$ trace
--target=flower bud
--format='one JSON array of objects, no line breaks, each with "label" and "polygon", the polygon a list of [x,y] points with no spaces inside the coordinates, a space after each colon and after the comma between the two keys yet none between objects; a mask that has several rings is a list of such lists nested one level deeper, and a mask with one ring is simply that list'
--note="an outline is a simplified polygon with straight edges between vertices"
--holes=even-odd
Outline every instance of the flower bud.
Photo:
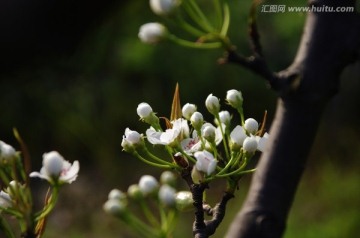
[{"label": "flower bud", "polygon": [[219,99],[215,96],[214,97],[211,93],[207,98],[205,102],[205,105],[207,109],[211,114],[216,115],[219,113],[220,107]]},{"label": "flower bud", "polygon": [[255,119],[251,118],[248,118],[246,121],[245,119],[244,128],[248,133],[255,135],[258,130],[258,123]]},{"label": "flower bud", "polygon": [[187,211],[191,211],[194,209],[193,202],[192,193],[189,191],[179,191],[181,192],[177,192],[175,196],[175,200],[176,208],[180,211],[186,212]]},{"label": "flower bud", "polygon": [[249,137],[248,137],[244,140],[243,144],[243,148],[246,152],[250,153],[254,153],[257,149],[258,144],[255,137],[253,136]]},{"label": "flower bud", "polygon": [[240,91],[233,89],[228,91],[227,90],[226,100],[230,106],[231,105],[234,108],[238,109],[238,108],[242,107],[243,101],[242,93]]},{"label": "flower bud", "polygon": [[16,154],[16,153],[15,149],[11,146],[2,141],[0,141],[0,163],[7,163],[14,158],[15,158]]},{"label": "flower bud", "polygon": [[193,181],[195,184],[199,184],[204,180],[204,176],[203,173],[200,172],[196,167],[197,166],[194,166],[191,172],[191,177]]},{"label": "flower bud", "polygon": [[236,126],[230,134],[230,147],[232,151],[239,151],[242,146],[244,141],[247,137],[247,136],[244,129],[239,125],[237,126]]},{"label": "flower bud", "polygon": [[158,182],[153,176],[149,175],[143,175],[140,179],[139,184],[139,188],[143,195],[145,196],[153,193],[157,190],[159,185]]},{"label": "flower bud", "polygon": [[163,184],[167,184],[171,186],[174,186],[176,182],[176,177],[174,173],[169,171],[165,171],[161,174],[160,178],[160,182]]},{"label": "flower bud", "polygon": [[220,124],[218,121],[216,119],[216,123],[219,125],[221,124],[220,123],[221,123],[225,124],[228,127],[230,125],[231,117],[229,112],[227,111],[221,111],[219,112]]},{"label": "flower bud", "polygon": [[202,130],[202,135],[206,140],[210,142],[214,142],[215,140],[215,127],[211,126],[205,126]]},{"label": "flower bud", "polygon": [[115,216],[120,216],[124,215],[124,214],[127,210],[127,203],[117,199],[108,199],[103,206],[104,211],[109,214]]},{"label": "flower bud", "polygon": [[202,126],[204,121],[203,116],[200,112],[194,112],[191,117],[190,119],[191,123],[195,130],[200,130]]},{"label": "flower bud", "polygon": [[143,103],[145,102],[141,103],[140,103],[137,108],[137,114],[139,115],[140,119],[141,120],[151,125],[158,123],[159,121],[158,117],[156,116],[151,107],[148,103]]},{"label": "flower bud", "polygon": [[159,23],[147,23],[141,26],[139,31],[138,36],[143,43],[151,44],[155,44],[158,43],[164,39],[166,39],[165,38],[167,34],[167,30],[165,26]]},{"label": "flower bud", "polygon": [[52,177],[59,177],[63,169],[63,164],[65,160],[64,159],[59,153],[55,151],[51,151],[51,152],[43,154],[43,166],[48,175]]},{"label": "flower bud", "polygon": [[186,103],[182,108],[182,113],[183,117],[187,119],[188,120],[190,120],[191,117],[194,112],[196,112],[197,108],[195,104]]},{"label": "flower bud", "polygon": [[1,208],[8,208],[12,206],[12,201],[11,196],[7,193],[3,191],[0,191],[0,215],[1,213]]},{"label": "flower bud", "polygon": [[166,184],[164,184],[160,187],[158,195],[160,202],[166,206],[168,206],[169,207],[174,205],[175,203],[175,196],[176,190],[170,186]]},{"label": "flower bud", "polygon": [[140,189],[138,184],[134,184],[129,186],[127,192],[129,198],[130,196],[130,198],[135,200],[139,200],[143,198],[143,195]]},{"label": "flower bud", "polygon": [[112,189],[109,193],[108,197],[109,201],[111,199],[123,200],[126,200],[126,194],[118,189]]},{"label": "flower bud", "polygon": [[168,15],[172,13],[179,5],[180,4],[180,0],[150,0],[150,6],[152,10],[155,14],[162,15]]}]

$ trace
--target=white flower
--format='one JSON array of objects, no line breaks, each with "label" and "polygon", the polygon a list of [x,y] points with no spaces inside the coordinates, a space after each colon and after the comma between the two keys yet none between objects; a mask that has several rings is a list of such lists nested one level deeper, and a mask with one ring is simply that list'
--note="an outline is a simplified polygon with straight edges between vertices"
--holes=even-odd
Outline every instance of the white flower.
[{"label": "white flower", "polygon": [[239,125],[237,125],[230,134],[230,146],[232,150],[239,150],[241,146],[242,146],[244,141],[247,137],[247,136],[244,129]]},{"label": "white flower", "polygon": [[75,160],[72,165],[67,161],[56,151],[53,151],[48,153],[44,153],[43,158],[43,163],[42,161],[43,166],[39,172],[34,172],[30,173],[30,177],[38,177],[47,180],[53,184],[71,183],[76,180],[79,170],[79,162]]},{"label": "white flower", "polygon": [[125,134],[123,137],[123,139],[121,145],[125,151],[129,152],[133,151],[137,147],[141,145],[142,145],[142,136],[136,131],[131,130],[128,128],[125,129]]},{"label": "white flower", "polygon": [[167,30],[165,26],[159,23],[147,23],[141,26],[139,31],[138,36],[142,42],[149,44],[155,44],[161,41],[165,38],[167,34]]},{"label": "white flower", "polygon": [[153,112],[152,108],[151,107],[148,103],[143,102],[139,104],[137,108],[137,113],[141,119],[143,119],[149,117]]},{"label": "white flower", "polygon": [[182,138],[186,138],[189,137],[189,127],[186,120],[180,118],[176,120],[171,122],[174,126],[172,128],[168,129],[164,132],[157,132],[153,127],[149,128],[146,132],[147,140],[152,144],[157,145],[155,144],[167,145],[172,146],[179,142]]},{"label": "white flower", "polygon": [[194,112],[191,117],[190,119],[191,123],[195,130],[200,130],[200,129],[202,126],[204,121],[203,116],[200,112]]},{"label": "white flower", "polygon": [[236,108],[236,109],[241,107],[243,102],[243,100],[242,93],[240,91],[233,89],[228,91],[227,90],[226,100],[232,107]]},{"label": "white flower", "polygon": [[156,191],[157,190],[159,185],[158,182],[153,176],[149,175],[143,175],[140,179],[139,184],[139,188],[143,195],[145,196],[150,194]]},{"label": "white flower", "polygon": [[269,135],[270,134],[266,133],[262,136],[264,137],[256,136],[256,141],[257,139],[258,145],[257,150],[262,151],[260,152],[264,152],[264,150],[265,150]]},{"label": "white flower", "polygon": [[251,118],[247,118],[249,119],[245,120],[244,127],[245,130],[249,133],[254,135],[257,132],[258,128],[258,123],[255,119]]},{"label": "white flower", "polygon": [[201,143],[200,139],[197,134],[196,131],[193,131],[192,136],[191,138],[186,138],[183,140],[182,140],[180,144],[182,148],[187,154],[191,155],[195,152],[200,150],[201,148]]},{"label": "white flower", "polygon": [[243,149],[247,152],[252,153],[256,151],[258,146],[258,144],[256,138],[253,136],[249,136],[251,137],[248,137],[244,140],[243,145]]},{"label": "white flower", "polygon": [[155,14],[162,15],[168,15],[170,14],[179,6],[180,2],[179,0],[150,0],[150,6],[152,10]]},{"label": "white flower", "polygon": [[[203,136],[205,132],[204,130],[207,128],[208,128],[207,130],[211,130],[213,129],[209,129],[209,126],[210,127],[214,129],[215,131],[215,137],[214,141],[216,145],[219,145],[221,142],[223,138],[222,135],[221,130],[219,126],[215,128],[215,126],[210,123],[206,123],[202,125],[201,132]],[[224,131],[226,127],[224,124],[223,124],[222,125]]]},{"label": "white flower", "polygon": [[187,120],[191,120],[190,119],[194,112],[196,112],[197,108],[195,104],[186,103],[182,108],[182,113],[183,117],[187,119]]},{"label": "white flower", "polygon": [[6,163],[15,157],[16,153],[15,149],[11,146],[2,141],[0,141],[0,162]]},{"label": "white flower", "polygon": [[176,190],[167,184],[164,184],[160,187],[158,195],[160,202],[167,206],[173,206],[175,203],[175,198]]},{"label": "white flower", "polygon": [[8,208],[12,206],[12,200],[9,194],[3,191],[0,191],[0,211],[4,208]]},{"label": "white flower", "polygon": [[198,171],[200,171],[204,172],[208,175],[212,174],[215,170],[217,165],[217,161],[214,157],[210,152],[203,150],[205,151],[199,151],[194,153],[194,156],[196,159],[197,160],[195,166]]},{"label": "white flower", "polygon": [[218,114],[216,113],[218,113],[220,109],[220,105],[219,100],[215,95],[214,97],[211,93],[207,98],[205,102],[205,105],[207,109],[211,114],[216,115]]}]

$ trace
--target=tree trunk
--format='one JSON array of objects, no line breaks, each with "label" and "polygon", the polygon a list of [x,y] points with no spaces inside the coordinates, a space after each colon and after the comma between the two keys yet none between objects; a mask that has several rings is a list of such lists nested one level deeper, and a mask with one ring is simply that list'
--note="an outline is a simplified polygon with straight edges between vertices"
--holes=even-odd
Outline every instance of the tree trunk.
[{"label": "tree trunk", "polygon": [[[232,223],[226,237],[231,238],[243,238],[254,237],[258,238],[273,237],[281,237],[285,229],[287,217],[300,179],[304,169],[321,118],[322,112],[327,103],[338,89],[340,75],[344,68],[359,58],[360,34],[360,16],[355,12],[340,13],[328,12],[312,12],[308,13],[301,42],[296,58],[291,66],[277,75],[279,81],[274,85],[278,85],[279,98],[277,106],[277,112],[270,131],[270,139],[266,150],[261,157],[257,170],[254,175],[247,198],[241,210]],[[310,2],[309,6],[323,6],[334,7],[355,6],[355,0],[319,0]]]}]

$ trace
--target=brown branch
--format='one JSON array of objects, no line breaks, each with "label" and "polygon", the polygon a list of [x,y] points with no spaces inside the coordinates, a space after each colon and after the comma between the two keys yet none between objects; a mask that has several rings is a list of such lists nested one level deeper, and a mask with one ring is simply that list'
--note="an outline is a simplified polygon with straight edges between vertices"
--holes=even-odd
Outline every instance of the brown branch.
[{"label": "brown branch", "polygon": [[[228,238],[249,238],[281,237],[284,231],[288,213],[290,208],[310,150],[325,106],[338,89],[340,74],[346,66],[357,60],[360,47],[360,16],[356,13],[310,12],[307,17],[301,42],[295,60],[289,68],[275,75],[273,83],[275,89],[280,95],[277,106],[277,112],[270,131],[270,137],[267,148],[261,158],[251,184],[250,189],[242,209],[233,222],[226,236]],[[231,61],[246,67],[267,79],[271,84],[272,75],[266,66],[265,62],[240,57],[240,61],[237,57],[232,56]],[[327,6],[332,7],[351,6],[355,7],[355,0],[312,0],[309,6]]]}]

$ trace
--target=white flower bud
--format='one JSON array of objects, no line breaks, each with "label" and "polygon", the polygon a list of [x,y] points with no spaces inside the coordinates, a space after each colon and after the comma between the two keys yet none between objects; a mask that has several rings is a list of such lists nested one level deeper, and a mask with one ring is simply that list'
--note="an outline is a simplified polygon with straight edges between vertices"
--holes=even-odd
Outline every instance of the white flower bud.
[{"label": "white flower bud", "polygon": [[[229,112],[227,111],[220,111],[219,114],[220,122],[226,125],[227,126],[229,126],[230,125],[231,117]],[[215,122],[219,125],[221,124],[217,121]]]},{"label": "white flower bud", "polygon": [[165,171],[161,174],[160,178],[160,182],[163,184],[167,184],[171,186],[174,186],[176,182],[176,177],[174,173],[169,171]]},{"label": "white flower bud", "polygon": [[179,0],[150,0],[150,6],[152,10],[155,14],[162,15],[168,15],[170,14],[179,6],[180,2]]},{"label": "white flower bud", "polygon": [[211,126],[205,126],[202,130],[202,135],[206,140],[210,142],[214,142],[215,140],[215,127]]},{"label": "white flower bud", "polygon": [[51,152],[43,154],[43,166],[47,174],[52,177],[59,177],[63,169],[64,159],[58,152],[54,151]]},{"label": "white flower bud", "polygon": [[226,100],[228,103],[228,104],[237,109],[241,107],[242,107],[243,101],[242,93],[240,91],[233,89],[228,91],[227,90]]},{"label": "white flower bud", "polygon": [[211,114],[216,115],[218,114],[220,110],[220,105],[219,100],[215,95],[214,97],[211,93],[207,98],[205,102],[205,105],[207,109]]},{"label": "white flower bud", "polygon": [[176,193],[175,198],[176,207],[179,211],[183,211],[183,212],[187,211],[191,211],[194,209],[193,202],[192,193],[189,191],[181,191]]},{"label": "white flower bud", "polygon": [[258,123],[255,119],[251,118],[248,118],[246,121],[245,119],[244,128],[248,133],[255,135],[258,130]]},{"label": "white flower bud", "polygon": [[188,120],[190,120],[191,117],[194,112],[196,112],[197,108],[196,105],[188,103],[186,103],[182,108],[182,113],[183,117],[187,119]]},{"label": "white flower bud", "polygon": [[194,112],[191,117],[190,120],[192,125],[195,129],[196,130],[200,130],[202,126],[204,121],[203,116],[200,112]]},{"label": "white flower bud", "polygon": [[0,215],[1,213],[1,208],[8,208],[12,206],[12,200],[9,194],[3,191],[0,191]]},{"label": "white flower bud", "polygon": [[166,184],[164,184],[160,187],[158,195],[160,202],[166,206],[173,206],[175,203],[175,196],[176,190],[170,186]]},{"label": "white flower bud", "polygon": [[257,149],[258,144],[255,137],[253,136],[249,137],[248,137],[244,140],[243,144],[243,148],[246,152],[250,153],[254,153]]},{"label": "white flower bud", "polygon": [[153,176],[149,175],[143,175],[140,179],[139,184],[139,188],[143,195],[145,196],[153,193],[157,190],[159,185],[158,182]]},{"label": "white flower bud", "polygon": [[165,38],[167,34],[167,30],[165,26],[159,23],[147,23],[141,26],[139,31],[138,36],[142,42],[149,44],[155,44],[161,41]]},{"label": "white flower bud", "polygon": [[135,200],[139,200],[143,198],[143,195],[140,189],[138,184],[133,184],[128,187],[127,193],[129,197]]},{"label": "white flower bud", "polygon": [[153,111],[151,107],[148,103],[142,102],[144,103],[140,103],[137,108],[137,113],[139,116],[139,117],[143,119],[149,117]]},{"label": "white flower bud", "polygon": [[118,189],[112,189],[109,193],[108,197],[109,201],[111,199],[126,200],[126,194]]},{"label": "white flower bud", "polygon": [[0,141],[0,163],[7,163],[15,157],[16,153],[15,149],[11,146],[2,141]]},{"label": "white flower bud", "polygon": [[127,203],[117,199],[109,199],[108,202],[107,200],[103,206],[104,211],[109,214],[115,216],[120,216],[124,215],[124,214],[127,210]]}]

